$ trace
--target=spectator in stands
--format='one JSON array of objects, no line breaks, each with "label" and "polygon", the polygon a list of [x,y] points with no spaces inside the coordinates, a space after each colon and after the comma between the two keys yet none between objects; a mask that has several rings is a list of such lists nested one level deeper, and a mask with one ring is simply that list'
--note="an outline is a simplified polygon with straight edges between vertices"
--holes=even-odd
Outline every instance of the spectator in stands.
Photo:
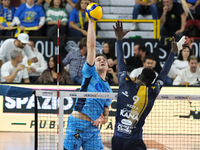
[{"label": "spectator in stands", "polygon": [[[135,82],[137,77],[141,74],[143,69],[146,68],[154,69],[156,65],[156,61],[154,57],[152,56],[154,55],[150,55],[146,56],[143,62],[143,67],[141,67],[137,68],[132,71],[131,70],[130,77],[133,82]],[[156,77],[158,75],[157,71],[156,73],[155,71]]]},{"label": "spectator in stands", "polygon": [[23,33],[19,34],[19,35],[17,39],[10,38],[4,41],[0,48],[0,66],[1,68],[2,64],[6,62],[11,60],[11,54],[10,56],[11,51],[12,51],[17,48],[21,48],[23,50],[23,54],[25,54],[31,62],[37,62],[38,60],[37,58],[31,49],[31,47],[27,45],[29,42],[29,38],[28,34],[24,33]]},{"label": "spectator in stands", "polygon": [[19,63],[21,63],[23,58],[22,54],[22,50],[20,49],[13,49],[15,50],[11,51],[10,56],[11,54],[11,60],[3,64],[1,70],[1,81],[4,82],[8,82],[21,83],[23,78],[24,82],[25,83],[30,83],[28,73],[26,67],[25,69],[25,65],[21,64]]},{"label": "spectator in stands", "polygon": [[[0,5],[0,36],[13,36],[15,30],[14,30],[10,27],[9,26],[12,22],[14,17],[15,9],[16,8],[10,5],[10,0],[3,0],[1,1],[2,5]],[[7,30],[6,27],[9,27]]]},{"label": "spectator in stands", "polygon": [[[132,19],[137,19],[139,14],[146,15],[151,13],[153,18],[154,19],[158,19],[158,9],[156,4],[157,2],[157,0],[135,0],[135,4],[132,15]],[[133,30],[137,30],[138,28],[137,23],[133,23],[133,25],[131,29]]]},{"label": "spectator in stands", "polygon": [[189,58],[191,55],[191,50],[188,46],[184,46],[182,50],[180,50],[178,57],[176,60],[175,59],[173,64],[176,68],[177,73],[180,73],[181,70],[187,68],[189,68],[189,66],[188,62]]},{"label": "spectator in stands", "polygon": [[22,31],[29,34],[31,36],[40,36],[44,35],[44,31],[43,28],[42,28],[45,22],[45,13],[42,7],[34,4],[34,0],[26,0],[26,3],[20,5],[16,11],[14,17],[14,24],[18,25],[18,29],[16,32],[15,36],[16,36]]},{"label": "spectator in stands", "polygon": [[136,68],[142,67],[143,66],[143,62],[146,55],[146,48],[144,44],[140,43],[139,44],[135,44],[134,47],[134,56],[132,57],[127,58],[125,61],[127,65],[127,71],[130,72]]},{"label": "spectator in stands", "polygon": [[[127,65],[127,72],[129,72],[129,73],[133,70],[140,67],[143,67],[143,63],[146,56],[149,55],[150,55],[149,51],[148,53],[145,46],[143,43],[138,43],[140,44],[135,44],[134,47],[134,56],[132,57],[127,58],[125,61]],[[160,62],[157,56],[153,54],[151,54],[154,57],[156,61],[153,63],[155,63],[155,67],[154,69],[157,73],[161,73],[160,72],[162,68],[160,64]]]},{"label": "spectator in stands", "polygon": [[110,42],[106,41],[107,42],[104,42],[102,54],[103,54],[107,57],[108,61],[108,63],[109,67],[113,68],[113,71],[116,72],[116,68],[117,62],[115,55],[115,49],[114,51],[113,46]]},{"label": "spectator in stands", "polygon": [[109,68],[106,75],[106,80],[108,81],[109,85],[114,86],[118,85],[118,78],[116,74],[116,71],[115,73],[112,67],[109,67]]},{"label": "spectator in stands", "polygon": [[76,3],[79,1],[77,0],[66,0],[67,2],[66,9],[69,14],[72,10],[73,8],[74,10]]},{"label": "spectator in stands", "polygon": [[113,85],[118,85],[117,69],[117,61],[115,56],[115,52],[111,43],[107,41],[105,42],[104,43],[102,53],[103,54],[107,57],[108,65],[109,67],[106,77],[109,84],[110,85],[115,86]]},{"label": "spectator in stands", "polygon": [[175,79],[174,78],[173,85],[183,85],[187,86],[190,85],[194,85],[199,84],[200,78],[200,69],[198,65],[199,65],[198,62],[197,57],[192,55],[192,56],[189,57],[189,66],[191,67],[183,69],[180,74],[179,73]]},{"label": "spectator in stands", "polygon": [[29,61],[27,56],[26,55],[23,59],[23,64],[27,67],[30,81],[32,83],[34,83],[42,73],[43,71],[47,69],[47,63],[43,56],[38,50],[39,49],[35,48],[35,46],[34,41],[30,40],[29,41],[31,42],[27,45],[29,45],[36,56],[38,60],[38,62],[34,63],[32,63]]},{"label": "spectator in stands", "polygon": [[116,59],[115,55],[115,51],[111,42],[106,41],[105,43],[104,41],[102,53],[103,54],[109,59],[110,58],[114,60],[114,65],[115,65],[117,60]]},{"label": "spectator in stands", "polygon": [[65,45],[65,43],[66,37],[65,37],[67,21],[68,21],[67,17],[68,17],[67,13],[64,7],[63,8],[63,4],[62,0],[51,0],[49,8],[47,8],[46,13],[47,32],[47,36],[53,41],[54,41],[55,45],[57,45],[57,38],[58,20],[59,20],[59,30],[60,36],[59,34],[60,39],[59,44],[61,51]]},{"label": "spectator in stands", "polygon": [[[49,65],[48,69],[45,70],[40,76],[37,80],[36,83],[49,83],[53,84],[57,83],[57,55],[52,56],[49,60]],[[60,60],[59,65],[59,84],[73,84],[73,82],[70,78],[69,74],[65,69],[63,64]]]},{"label": "spectator in stands", "polygon": [[197,19],[190,19],[188,20],[187,21],[185,27],[184,35],[188,37],[200,37],[200,18],[199,20]]},{"label": "spectator in stands", "polygon": [[173,0],[163,0],[163,4],[162,7],[159,8],[160,21],[161,27],[160,32],[161,36],[164,36],[169,37],[173,36],[178,40],[183,36],[183,32],[185,27],[186,21],[186,16],[182,7],[180,3],[174,2],[173,4]]},{"label": "spectator in stands", "polygon": [[79,44],[79,49],[81,50],[72,51],[71,50],[63,60],[63,63],[65,66],[69,64],[69,69],[68,69],[70,76],[71,80],[76,84],[81,84],[83,76],[82,78],[82,69],[85,62],[86,61],[87,49],[86,43],[87,39],[84,37],[85,38],[82,38]]},{"label": "spectator in stands", "polygon": [[181,49],[178,54],[178,58],[174,60],[174,61],[169,72],[168,76],[173,80],[175,79],[178,74],[180,74],[181,71],[186,68],[189,68],[189,64],[188,62],[189,58],[191,55],[191,50],[189,46],[185,46],[184,44],[182,51]]},{"label": "spectator in stands", "polygon": [[76,4],[74,9],[70,12],[68,30],[68,35],[74,37],[82,37],[87,36],[88,19],[86,16],[85,12],[86,8],[90,1],[91,0],[79,0]]}]

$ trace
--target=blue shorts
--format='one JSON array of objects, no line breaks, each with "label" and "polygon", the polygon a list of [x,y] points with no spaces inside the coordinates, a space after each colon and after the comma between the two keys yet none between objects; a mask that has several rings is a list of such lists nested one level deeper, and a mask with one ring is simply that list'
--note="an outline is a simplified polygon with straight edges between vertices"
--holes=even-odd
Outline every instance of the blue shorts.
[{"label": "blue shorts", "polygon": [[64,148],[67,150],[79,150],[82,145],[83,150],[103,150],[103,144],[101,139],[100,130],[99,128],[93,125],[90,121],[86,121],[81,119],[76,118],[71,115],[70,115],[68,119],[68,121],[65,138],[64,143]]}]

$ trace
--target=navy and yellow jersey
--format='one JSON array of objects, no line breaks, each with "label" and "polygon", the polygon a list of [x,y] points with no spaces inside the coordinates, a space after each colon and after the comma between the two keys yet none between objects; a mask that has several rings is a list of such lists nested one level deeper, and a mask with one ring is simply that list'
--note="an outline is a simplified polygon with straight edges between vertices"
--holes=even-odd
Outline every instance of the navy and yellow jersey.
[{"label": "navy and yellow jersey", "polygon": [[0,23],[4,26],[6,27],[10,25],[9,24],[12,22],[14,15],[15,11],[15,7],[11,6],[10,6],[9,10],[8,8],[4,8],[3,5],[0,5]]},{"label": "navy and yellow jersey", "polygon": [[122,47],[122,41],[117,41],[117,56],[118,74],[119,86],[117,102],[117,109],[116,120],[115,131],[114,136],[130,139],[134,138],[135,139],[142,139],[142,128],[144,124],[146,118],[150,112],[153,106],[154,102],[162,87],[164,81],[168,73],[170,68],[173,61],[174,55],[175,54],[171,53],[170,54],[164,66],[156,80],[154,84],[153,84],[148,87],[144,86],[140,86],[133,82],[132,81],[127,74],[126,67],[126,63],[125,65],[123,56],[124,58]]},{"label": "navy and yellow jersey", "polygon": [[38,26],[40,21],[40,17],[45,17],[45,13],[42,7],[37,5],[32,6],[34,7],[29,8],[25,5],[27,4],[25,3],[21,5],[20,5],[16,11],[15,13],[15,17],[18,17],[21,23],[21,25],[25,26],[26,27],[31,27]]},{"label": "navy and yellow jersey", "polygon": [[[92,66],[90,66],[86,61],[85,63],[82,70],[83,78],[80,91],[83,92],[108,92],[112,93],[112,91],[107,81],[104,81],[98,74],[94,65]],[[90,98],[77,98],[76,101],[74,108],[74,110],[81,112],[87,115],[93,120],[95,120],[99,118],[100,116],[104,111],[104,107],[109,107],[112,99],[91,98]]]}]

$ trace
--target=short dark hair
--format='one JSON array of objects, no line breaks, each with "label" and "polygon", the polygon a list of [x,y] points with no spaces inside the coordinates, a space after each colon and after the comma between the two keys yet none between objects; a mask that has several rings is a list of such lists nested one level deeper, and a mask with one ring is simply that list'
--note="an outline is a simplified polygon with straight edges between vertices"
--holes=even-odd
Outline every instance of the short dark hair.
[{"label": "short dark hair", "polygon": [[145,45],[142,43],[138,43],[140,44],[136,44],[140,46],[138,48],[140,52],[141,49],[144,53],[145,52],[147,51]]},{"label": "short dark hair", "polygon": [[198,60],[196,56],[192,55],[188,58],[188,61],[193,60],[197,60],[198,63]]},{"label": "short dark hair", "polygon": [[150,54],[146,56],[145,57],[143,61],[144,62],[148,59],[150,59],[156,61],[154,56],[151,54]]},{"label": "short dark hair", "polygon": [[87,38],[85,37],[81,39],[79,45],[79,49],[82,49],[85,45],[86,47],[87,39]]},{"label": "short dark hair", "polygon": [[96,54],[96,58],[100,56],[103,56],[107,61],[107,59],[106,55],[99,53],[100,54]]},{"label": "short dark hair", "polygon": [[142,71],[141,75],[144,76],[145,79],[150,81],[153,82],[153,81],[156,77],[155,71],[152,69],[148,68],[144,68]]}]

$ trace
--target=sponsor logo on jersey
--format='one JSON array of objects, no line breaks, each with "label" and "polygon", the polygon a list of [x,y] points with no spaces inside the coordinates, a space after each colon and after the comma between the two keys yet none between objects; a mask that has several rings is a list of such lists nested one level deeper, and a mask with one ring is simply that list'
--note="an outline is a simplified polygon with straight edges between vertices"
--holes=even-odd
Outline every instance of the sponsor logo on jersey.
[{"label": "sponsor logo on jersey", "polygon": [[122,119],[121,122],[122,124],[130,126],[132,125],[132,122],[130,120],[126,119]]},{"label": "sponsor logo on jersey", "polygon": [[132,132],[133,127],[131,126],[124,125],[122,124],[118,124],[117,127],[117,131],[122,132],[127,134],[131,134]]},{"label": "sponsor logo on jersey", "polygon": [[124,91],[126,92],[122,92],[123,95],[127,97],[129,96],[128,93],[128,91]]},{"label": "sponsor logo on jersey", "polygon": [[128,119],[129,119],[129,118],[133,120],[137,120],[138,122],[138,118],[139,114],[137,111],[126,110],[128,109],[124,108],[122,110],[121,108],[120,115],[122,116]]}]

